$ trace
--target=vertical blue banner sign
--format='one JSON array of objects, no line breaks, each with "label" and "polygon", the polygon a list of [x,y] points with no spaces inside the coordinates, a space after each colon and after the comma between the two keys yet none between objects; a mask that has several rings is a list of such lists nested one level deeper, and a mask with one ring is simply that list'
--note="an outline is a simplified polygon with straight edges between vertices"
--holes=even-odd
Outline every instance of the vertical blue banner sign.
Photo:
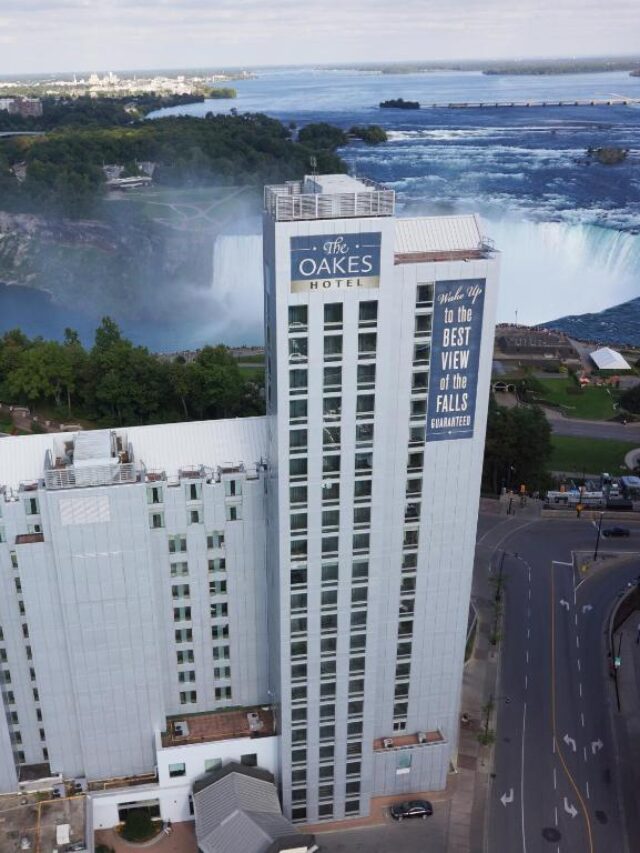
[{"label": "vertical blue banner sign", "polygon": [[428,399],[426,435],[426,441],[449,440],[473,437],[477,384],[486,280],[482,279],[435,282],[431,358]]}]

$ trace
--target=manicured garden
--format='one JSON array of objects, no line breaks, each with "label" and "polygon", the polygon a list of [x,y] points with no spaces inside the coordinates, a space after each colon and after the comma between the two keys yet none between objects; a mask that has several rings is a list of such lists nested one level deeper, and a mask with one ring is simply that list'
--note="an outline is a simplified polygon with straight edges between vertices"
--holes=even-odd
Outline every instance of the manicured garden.
[{"label": "manicured garden", "polygon": [[637,442],[626,442],[617,440],[595,439],[582,437],[564,436],[552,434],[551,438],[552,446],[552,454],[549,466],[552,471],[559,471],[589,474],[599,474],[605,472],[615,475],[623,473],[627,469],[622,470],[625,454],[639,446]]},{"label": "manicured garden", "polygon": [[542,404],[546,401],[559,407],[562,413],[569,417],[592,420],[606,420],[612,418],[616,412],[614,405],[618,400],[619,394],[617,389],[606,386],[588,386],[581,390],[574,379],[570,376],[565,378],[551,379],[538,379],[536,384],[540,386],[535,395]]}]

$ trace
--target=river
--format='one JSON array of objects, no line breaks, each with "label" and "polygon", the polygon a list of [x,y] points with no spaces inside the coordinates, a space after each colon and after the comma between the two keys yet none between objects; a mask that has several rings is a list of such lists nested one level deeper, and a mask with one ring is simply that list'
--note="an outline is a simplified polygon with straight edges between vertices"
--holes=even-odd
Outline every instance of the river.
[{"label": "river", "polygon": [[[326,121],[347,128],[355,124],[379,123],[390,133],[388,143],[373,147],[353,143],[341,152],[353,171],[380,180],[396,190],[400,215],[480,212],[485,229],[502,253],[502,276],[498,320],[539,323],[570,313],[597,311],[640,295],[640,105],[587,107],[380,110],[377,105],[383,99],[401,97],[426,104],[455,102],[640,98],[640,80],[622,72],[572,75],[493,76],[471,71],[392,75],[368,72],[287,68],[259,70],[257,79],[236,81],[237,100],[217,100],[160,111],[157,115],[259,110],[286,122]],[[213,279],[209,288],[185,290],[198,310],[187,310],[165,329],[156,317],[145,323],[144,312],[133,321],[125,304],[118,319],[135,341],[157,349],[193,348],[208,343],[258,343],[262,341],[260,222],[258,215],[235,232],[217,237],[214,247]],[[46,336],[60,337],[65,325],[81,325],[83,332],[95,321],[88,306],[81,316],[73,307],[51,304],[45,295],[0,288],[0,332],[13,324]],[[587,161],[587,147],[618,146],[630,150],[622,165],[606,166]],[[159,289],[157,299],[160,308],[164,294]]]}]

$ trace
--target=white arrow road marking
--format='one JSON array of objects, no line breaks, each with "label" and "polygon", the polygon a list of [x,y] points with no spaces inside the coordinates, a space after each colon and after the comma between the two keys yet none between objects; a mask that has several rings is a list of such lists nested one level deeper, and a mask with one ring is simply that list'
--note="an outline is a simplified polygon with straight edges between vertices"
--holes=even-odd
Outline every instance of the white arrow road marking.
[{"label": "white arrow road marking", "polygon": [[599,738],[598,740],[591,742],[591,746],[592,754],[595,755],[598,751],[602,749],[604,744],[603,743]]},{"label": "white arrow road marking", "polygon": [[564,797],[564,809],[566,813],[570,814],[572,818],[575,818],[578,812],[574,805],[569,803],[567,797]]},{"label": "white arrow road marking", "polygon": [[571,747],[574,752],[576,751],[576,743],[575,739],[572,738],[566,733],[563,739],[566,745]]},{"label": "white arrow road marking", "polygon": [[584,605],[583,604],[582,611],[583,614],[589,612],[593,609],[592,605],[588,604]]},{"label": "white arrow road marking", "polygon": [[500,800],[505,807],[514,801],[514,790],[512,787],[507,795],[506,791],[501,797]]},{"label": "white arrow road marking", "polygon": [[563,599],[561,599],[560,602],[559,601],[561,607],[565,607],[568,612],[570,609],[570,603]]}]

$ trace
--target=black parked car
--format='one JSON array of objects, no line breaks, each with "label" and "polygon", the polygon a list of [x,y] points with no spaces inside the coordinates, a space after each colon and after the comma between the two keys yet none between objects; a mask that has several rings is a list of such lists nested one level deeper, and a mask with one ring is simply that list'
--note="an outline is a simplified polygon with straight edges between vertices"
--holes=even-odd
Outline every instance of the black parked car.
[{"label": "black parked car", "polygon": [[607,538],[612,537],[618,538],[619,537],[630,537],[630,530],[627,528],[616,526],[617,527],[607,528],[602,531],[602,535]]},{"label": "black parked car", "polygon": [[433,807],[429,801],[421,800],[416,800],[393,805],[390,810],[391,816],[394,820],[401,821],[406,818],[420,818],[425,819],[433,814]]}]

